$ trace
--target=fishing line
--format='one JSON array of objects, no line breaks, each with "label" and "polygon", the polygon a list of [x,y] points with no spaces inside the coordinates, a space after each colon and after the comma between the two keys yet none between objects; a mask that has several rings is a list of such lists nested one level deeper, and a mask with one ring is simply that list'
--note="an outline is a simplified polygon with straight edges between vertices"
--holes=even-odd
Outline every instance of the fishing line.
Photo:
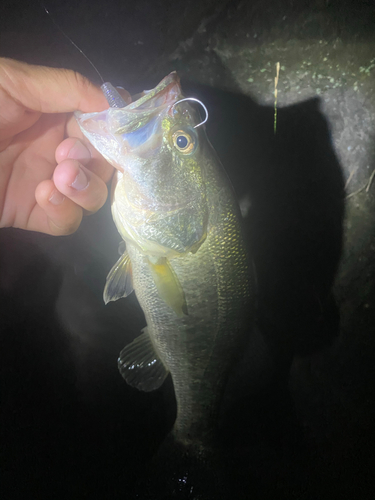
[{"label": "fishing line", "polygon": [[[102,83],[101,88],[111,108],[124,108],[127,104],[116,89],[113,86],[110,82],[105,82],[101,74],[97,68],[87,55],[80,48],[64,31],[58,24],[53,17],[44,4],[40,0],[39,3],[43,9],[50,18],[55,26],[62,34],[84,57],[89,63],[101,79]],[[200,104],[203,108],[206,114],[206,116],[204,120],[194,127],[195,129],[201,126],[208,121],[208,111],[205,105],[199,100],[195,98],[189,97],[190,98],[185,98],[178,101],[172,106],[172,111],[175,106],[181,102],[186,101],[194,101]]]},{"label": "fishing line", "polygon": [[42,2],[39,2],[41,6],[50,18],[55,26],[72,45],[82,54],[99,76],[103,84],[105,83],[105,82],[101,74],[97,68],[94,64],[89,58],[80,48],[63,30],[56,22],[51,14]]},{"label": "fishing line", "polygon": [[124,108],[127,104],[116,89],[113,86],[110,82],[105,82],[101,74],[97,68],[87,55],[83,52],[80,48],[64,31],[56,22],[53,17],[43,3],[39,2],[41,6],[50,18],[55,26],[63,35],[85,58],[96,72],[99,76],[102,82],[101,88],[111,108]]}]

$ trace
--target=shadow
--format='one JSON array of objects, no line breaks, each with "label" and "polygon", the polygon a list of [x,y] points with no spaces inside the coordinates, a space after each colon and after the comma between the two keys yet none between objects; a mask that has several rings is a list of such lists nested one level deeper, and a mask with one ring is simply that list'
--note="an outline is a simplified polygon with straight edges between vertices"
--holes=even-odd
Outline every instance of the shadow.
[{"label": "shadow", "polygon": [[[221,437],[226,455],[232,456],[233,463],[227,470],[240,471],[246,462],[265,480],[257,483],[254,476],[233,480],[233,484],[258,484],[260,499],[267,492],[277,492],[277,477],[284,474],[284,480],[303,490],[299,475],[305,477],[310,466],[310,453],[288,389],[290,367],[294,356],[308,356],[330,346],[339,333],[339,313],[331,291],[342,251],[344,206],[345,199],[343,174],[333,149],[327,122],[319,108],[319,99],[314,99],[278,110],[276,135],[273,130],[274,114],[273,108],[261,106],[248,97],[205,87],[190,86],[183,83],[185,94],[196,96],[204,102],[210,113],[206,131],[230,178],[239,200],[247,199],[250,206],[248,214],[244,221],[244,234],[255,264],[258,286],[257,333],[250,333],[250,342],[242,359],[234,369],[223,402]],[[272,456],[275,452],[278,456],[279,465],[287,462],[291,467],[289,471],[276,471]],[[259,465],[259,453],[263,453],[263,465]],[[269,450],[264,456],[264,447]]]},{"label": "shadow", "polygon": [[294,353],[307,354],[328,344],[337,333],[338,319],[330,292],[337,269],[342,249],[344,206],[344,181],[340,166],[333,149],[327,122],[319,108],[319,99],[314,99],[278,110],[276,135],[274,132],[274,112],[272,108],[258,105],[250,97],[182,82],[185,94],[195,96],[202,100],[209,110],[207,133],[223,164],[239,200],[247,200],[250,207],[244,222],[244,233],[255,263],[258,283],[258,323],[269,344],[280,350],[287,343]]}]

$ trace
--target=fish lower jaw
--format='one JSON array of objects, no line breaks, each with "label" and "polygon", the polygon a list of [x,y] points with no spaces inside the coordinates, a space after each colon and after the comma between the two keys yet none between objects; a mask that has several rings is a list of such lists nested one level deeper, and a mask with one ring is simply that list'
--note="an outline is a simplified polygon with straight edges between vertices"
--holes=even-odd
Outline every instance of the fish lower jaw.
[{"label": "fish lower jaw", "polygon": [[141,254],[153,264],[157,264],[160,259],[166,259],[170,260],[178,258],[185,257],[190,251],[190,249],[180,252],[171,248],[165,247],[155,242],[137,239],[126,237],[121,233],[120,233],[126,243],[127,247],[131,246],[136,247]]},{"label": "fish lower jaw", "polygon": [[140,250],[143,255],[148,257],[149,261],[153,264],[157,264],[161,258],[165,258],[169,260],[180,258],[184,258],[190,254],[195,254],[199,249],[206,238],[206,233],[200,241],[186,248],[180,250],[176,250],[172,248],[163,246],[155,242],[149,241],[146,242],[144,241],[138,243],[135,239],[131,242]]},{"label": "fish lower jaw", "polygon": [[159,243],[144,239],[140,237],[129,227],[122,223],[122,221],[118,219],[114,215],[114,220],[117,228],[123,240],[125,241],[127,248],[132,247],[137,249],[143,256],[148,257],[154,259],[164,258],[171,259],[185,255],[185,253],[181,253],[175,250],[163,246]]}]

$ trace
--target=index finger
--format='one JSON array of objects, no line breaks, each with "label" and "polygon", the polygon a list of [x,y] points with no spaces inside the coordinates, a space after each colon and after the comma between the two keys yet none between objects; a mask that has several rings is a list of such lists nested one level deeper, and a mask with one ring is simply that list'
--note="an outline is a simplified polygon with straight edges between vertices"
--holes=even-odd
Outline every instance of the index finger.
[{"label": "index finger", "polygon": [[5,58],[0,58],[0,87],[15,101],[32,110],[45,113],[73,112],[78,109],[83,112],[103,111],[108,108],[108,104],[100,88],[96,86],[80,74],[71,70],[32,65]]}]

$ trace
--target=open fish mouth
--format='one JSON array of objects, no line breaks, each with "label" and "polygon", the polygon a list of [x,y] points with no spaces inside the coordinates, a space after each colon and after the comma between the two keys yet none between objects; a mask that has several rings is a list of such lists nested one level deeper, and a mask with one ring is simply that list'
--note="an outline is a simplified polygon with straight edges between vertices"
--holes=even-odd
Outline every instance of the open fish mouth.
[{"label": "open fish mouth", "polygon": [[122,108],[110,108],[102,112],[83,114],[77,111],[75,115],[82,131],[90,141],[114,167],[122,171],[124,170],[120,156],[130,153],[145,158],[157,153],[162,143],[162,120],[181,96],[180,79],[175,71],[166,76],[153,90],[143,92],[137,100]]},{"label": "open fish mouth", "polygon": [[137,98],[134,102],[130,103],[125,109],[139,111],[147,109],[155,109],[174,104],[181,94],[180,80],[176,72],[172,72],[163,79],[154,89],[146,91],[136,96]]},{"label": "open fish mouth", "polygon": [[155,89],[148,91],[142,93],[140,98],[133,102],[123,109],[127,111],[127,122],[117,131],[122,137],[123,143],[127,151],[144,158],[157,153],[161,146],[162,142],[162,119],[165,114],[181,96],[181,90],[179,78],[177,74],[173,72],[163,79]]}]

